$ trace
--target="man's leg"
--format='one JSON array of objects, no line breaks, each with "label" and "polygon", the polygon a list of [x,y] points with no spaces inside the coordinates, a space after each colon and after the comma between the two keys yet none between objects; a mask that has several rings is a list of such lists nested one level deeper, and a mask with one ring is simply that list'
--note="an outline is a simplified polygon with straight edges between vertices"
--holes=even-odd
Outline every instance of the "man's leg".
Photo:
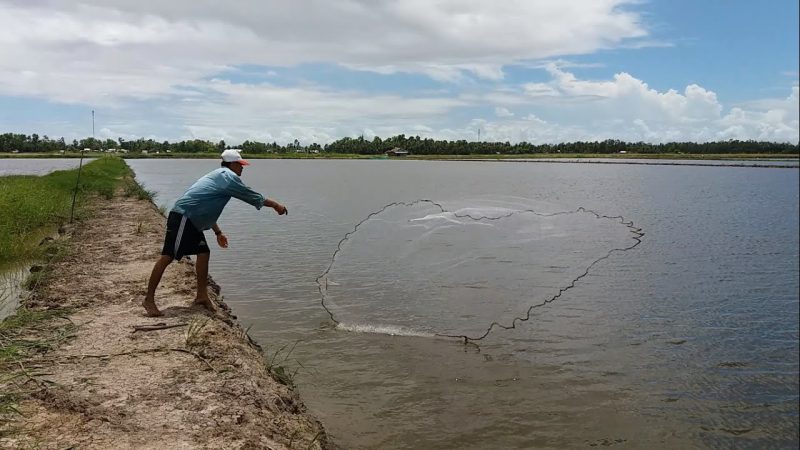
[{"label": "man's leg", "polygon": [[155,303],[154,298],[155,292],[161,280],[163,274],[166,268],[173,260],[172,256],[162,255],[161,256],[154,266],[151,273],[148,284],[148,291],[142,305],[145,309],[148,316],[159,316],[164,315],[158,309]]},{"label": "man's leg", "polygon": [[202,305],[210,311],[214,311],[215,309],[208,295],[208,270],[210,257],[210,253],[201,253],[196,255],[197,294],[194,303]]}]

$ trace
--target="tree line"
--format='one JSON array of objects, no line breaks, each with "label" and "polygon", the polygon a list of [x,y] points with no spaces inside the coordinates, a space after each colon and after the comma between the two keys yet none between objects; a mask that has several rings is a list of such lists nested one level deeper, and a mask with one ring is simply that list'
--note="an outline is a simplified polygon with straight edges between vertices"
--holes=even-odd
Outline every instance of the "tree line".
[{"label": "tree line", "polygon": [[[316,143],[302,145],[298,140],[282,145],[275,142],[267,143],[248,140],[236,147],[249,154],[322,153],[380,155],[397,148],[415,155],[489,155],[498,154],[509,155],[545,153],[593,154],[632,153],[646,154],[669,153],[704,154],[749,153],[800,154],[799,144],[746,140],[733,140],[701,143],[693,142],[673,142],[656,144],[641,142],[627,142],[619,140],[585,141],[551,144],[543,144],[455,140],[448,141],[401,134],[384,139],[377,137],[370,139],[345,137],[324,145]],[[66,142],[64,138],[53,139],[46,136],[5,133],[0,135],[0,152],[33,153],[57,153],[78,152],[83,150],[108,152],[119,151],[130,153],[215,153],[231,147],[223,141],[191,140],[173,142],[139,138],[135,140],[87,138]]]}]

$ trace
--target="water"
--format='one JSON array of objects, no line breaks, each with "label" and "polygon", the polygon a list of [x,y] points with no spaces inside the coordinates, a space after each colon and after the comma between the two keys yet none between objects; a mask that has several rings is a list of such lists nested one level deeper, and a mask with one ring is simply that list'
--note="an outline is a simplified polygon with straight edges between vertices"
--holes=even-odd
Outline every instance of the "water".
[{"label": "water", "polygon": [[[0,176],[19,175],[43,175],[58,170],[63,170],[77,168],[80,160],[76,158],[61,158],[57,159],[43,158],[21,158],[17,159],[7,158],[0,158]],[[87,164],[93,160],[93,158],[85,158],[83,163]]]},{"label": "water", "polygon": [[480,161],[513,162],[565,163],[621,164],[638,165],[674,165],[697,166],[726,166],[749,167],[787,167],[789,168],[800,167],[800,163],[797,158],[786,157],[788,158],[776,158],[752,160],[733,159],[727,160],[705,160],[699,159],[691,160],[624,158],[532,158],[507,159],[497,160],[489,159]]},{"label": "water", "polygon": [[[357,225],[357,232],[349,235],[341,242],[328,269],[318,280],[325,308],[340,329],[382,329],[405,335],[462,337],[476,342],[494,328],[510,328],[519,320],[529,321],[529,310],[534,307],[542,307],[564,291],[574,280],[587,274],[592,265],[613,252],[630,250],[641,242],[641,233],[637,228],[619,218],[609,218],[588,210],[549,211],[546,205],[533,205],[512,200],[471,201],[462,208],[447,210],[442,204],[426,201],[391,205]],[[536,273],[535,283],[530,277]]]},{"label": "water", "polygon": [[[280,353],[275,360],[299,370],[295,379],[309,408],[344,448],[561,448],[617,445],[635,448],[798,447],[798,169],[767,168],[405,161],[327,161],[257,160],[243,174],[246,183],[289,206],[287,218],[232,200],[219,223],[230,239],[230,248],[212,250],[211,271],[227,300],[269,354],[298,342],[291,356]],[[612,253],[559,298],[531,311],[530,318],[510,330],[496,329],[473,346],[451,338],[399,335],[390,327],[337,328],[322,305],[316,278],[326,270],[340,241],[361,221],[390,202],[433,199],[454,210],[469,204],[483,205],[514,201],[568,212],[582,206],[610,216],[622,215],[644,231],[641,244],[629,251]],[[413,314],[420,314],[419,291],[391,257],[369,256],[370,246],[362,242],[361,263],[339,266],[337,270],[355,277],[368,269],[379,286],[375,310],[364,309],[381,322],[382,304],[400,310],[413,303]],[[129,162],[146,186],[158,192],[157,202],[168,206],[198,177],[219,165],[213,160],[137,160]],[[504,295],[521,307],[537,291],[545,271],[531,271],[529,282],[510,283]],[[459,298],[437,293],[437,307],[459,312]],[[485,264],[484,280],[500,275],[499,263]],[[420,286],[431,286],[432,271],[418,275]],[[567,258],[567,265],[586,264],[585,260]],[[376,239],[375,221],[371,232],[360,237]],[[368,299],[369,288],[354,292]]]}]

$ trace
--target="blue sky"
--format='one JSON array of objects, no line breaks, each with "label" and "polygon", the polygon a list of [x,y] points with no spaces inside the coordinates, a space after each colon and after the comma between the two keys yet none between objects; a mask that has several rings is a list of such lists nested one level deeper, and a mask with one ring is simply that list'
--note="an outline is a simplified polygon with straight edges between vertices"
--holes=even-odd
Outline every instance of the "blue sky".
[{"label": "blue sky", "polygon": [[750,139],[798,143],[798,1],[751,1],[503,0],[488,2],[460,0],[233,1],[225,2],[181,0],[166,2],[115,0],[73,2],[53,0],[0,0],[0,132],[35,133],[52,137],[81,138],[91,134],[91,110],[96,110],[97,137],[107,138],[175,140],[199,138],[236,144],[246,140],[325,143],[346,136],[387,136],[401,134],[450,139],[485,140],[544,143],[610,139],[654,142]]}]

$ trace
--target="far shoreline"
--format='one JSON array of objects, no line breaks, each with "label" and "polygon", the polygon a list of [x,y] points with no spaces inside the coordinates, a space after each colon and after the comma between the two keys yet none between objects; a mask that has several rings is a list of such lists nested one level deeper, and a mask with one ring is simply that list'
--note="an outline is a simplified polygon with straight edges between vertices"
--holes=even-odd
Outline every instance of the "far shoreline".
[{"label": "far shoreline", "polygon": [[[782,153],[717,153],[713,154],[681,153],[555,153],[509,154],[425,155],[414,155],[391,157],[382,154],[374,155],[327,153],[315,154],[311,153],[261,154],[248,153],[244,155],[249,159],[335,160],[372,160],[376,159],[395,160],[473,161],[502,161],[570,159],[595,159],[626,160],[633,159],[656,160],[736,161],[749,160],[778,161],[800,161],[800,154]],[[0,159],[42,159],[65,158],[94,158],[110,154],[103,152],[70,152],[66,153],[0,153]],[[135,154],[114,154],[125,159],[219,159],[218,153],[170,153],[148,154],[133,153]]]}]

